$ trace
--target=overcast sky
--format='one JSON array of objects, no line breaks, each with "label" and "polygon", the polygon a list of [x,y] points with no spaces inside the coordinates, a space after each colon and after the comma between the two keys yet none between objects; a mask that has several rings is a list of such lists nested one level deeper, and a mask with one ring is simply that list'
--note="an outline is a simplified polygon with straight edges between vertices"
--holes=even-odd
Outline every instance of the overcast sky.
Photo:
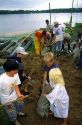
[{"label": "overcast sky", "polygon": [[[0,10],[8,9],[9,10],[15,10],[20,9],[29,10],[27,9],[32,10],[42,10],[43,9],[44,10],[49,8],[49,1],[51,5],[51,9],[55,8],[53,9],[60,8],[71,8],[72,4],[72,0],[0,0]],[[82,0],[75,0],[74,1],[74,7],[78,8],[77,7],[77,1],[78,1],[78,7],[82,7]]]}]

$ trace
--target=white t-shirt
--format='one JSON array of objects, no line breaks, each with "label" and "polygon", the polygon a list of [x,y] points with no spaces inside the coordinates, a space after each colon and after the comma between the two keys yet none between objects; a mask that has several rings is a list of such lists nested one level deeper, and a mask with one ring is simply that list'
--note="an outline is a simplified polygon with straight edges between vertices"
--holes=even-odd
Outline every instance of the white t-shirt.
[{"label": "white t-shirt", "polygon": [[5,104],[9,102],[11,102],[17,99],[17,95],[15,90],[15,86],[21,84],[18,73],[13,77],[9,77],[6,73],[3,73],[0,77],[0,96],[1,104]]},{"label": "white t-shirt", "polygon": [[63,39],[63,31],[64,33],[63,29],[64,30],[62,26],[57,26],[59,27],[54,27],[53,30],[53,34],[57,35],[56,36],[55,42],[56,41],[57,42],[58,41],[62,41]]},{"label": "white t-shirt", "polygon": [[52,28],[53,27],[49,24],[47,25],[46,26],[46,32],[50,32]]},{"label": "white t-shirt", "polygon": [[69,97],[66,90],[64,85],[60,85],[53,83],[50,81],[50,84],[52,88],[52,92],[51,92],[46,96],[50,103],[50,109],[54,114],[54,116],[61,118],[67,118],[68,116],[69,102]]}]

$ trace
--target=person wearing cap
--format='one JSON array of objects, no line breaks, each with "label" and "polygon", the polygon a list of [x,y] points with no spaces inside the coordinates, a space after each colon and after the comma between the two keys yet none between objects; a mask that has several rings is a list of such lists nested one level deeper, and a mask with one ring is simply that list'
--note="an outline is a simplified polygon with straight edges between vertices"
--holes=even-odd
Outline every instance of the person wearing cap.
[{"label": "person wearing cap", "polygon": [[[19,62],[19,66],[18,71],[19,77],[21,81],[22,84],[20,85],[19,86],[21,90],[23,84],[25,80],[31,80],[31,77],[26,75],[24,72],[24,66],[22,62],[22,58],[26,55],[28,54],[23,47],[19,46],[18,48],[17,46],[16,53],[15,54],[8,57],[7,59],[14,59],[18,61]],[[24,94],[24,95],[28,95],[29,94],[28,90],[28,86],[30,85],[26,85],[26,86],[25,90],[22,90]]]},{"label": "person wearing cap", "polygon": [[16,59],[20,64],[22,62],[22,58],[29,53],[25,52],[25,49],[23,47],[19,46],[18,46],[15,53],[14,54],[9,56],[7,59],[13,59],[11,58]]},{"label": "person wearing cap", "polygon": [[63,35],[62,28],[58,25],[61,25],[57,22],[54,22],[53,33],[54,36],[52,49],[53,54],[55,52],[58,54],[56,55],[60,55],[62,47]]},{"label": "person wearing cap", "polygon": [[10,56],[6,58],[8,59],[13,59],[11,58],[16,59],[20,64],[22,61],[23,56],[24,56],[28,54],[23,47],[19,46],[19,48],[18,46],[14,55],[10,55]]},{"label": "person wearing cap", "polygon": [[0,94],[1,104],[4,105],[6,113],[7,113],[9,120],[12,124],[17,125],[21,125],[17,119],[17,115],[25,116],[25,113],[21,112],[23,111],[24,104],[23,100],[25,97],[26,96],[22,95],[19,89],[19,84],[20,86],[21,82],[19,78],[18,71],[19,64],[17,60],[13,59],[8,59],[3,65],[3,67],[5,71],[2,75],[1,73],[0,80]]},{"label": "person wearing cap", "polygon": [[50,109],[52,113],[53,111],[54,116],[59,118],[63,118],[63,123],[60,125],[67,125],[68,110],[69,108],[69,97],[66,90],[65,85],[65,84],[62,74],[61,70],[58,68],[54,68],[52,69],[51,69],[49,73],[50,85],[52,89],[52,91],[48,94],[44,94],[44,95],[48,100],[50,103]]}]

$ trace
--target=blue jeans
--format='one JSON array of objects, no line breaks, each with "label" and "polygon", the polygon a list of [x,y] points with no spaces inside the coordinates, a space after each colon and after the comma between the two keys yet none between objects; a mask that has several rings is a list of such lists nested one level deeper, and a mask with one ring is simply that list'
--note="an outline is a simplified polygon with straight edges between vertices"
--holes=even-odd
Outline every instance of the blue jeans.
[{"label": "blue jeans", "polygon": [[15,121],[17,118],[17,114],[18,112],[22,112],[23,111],[24,103],[24,102],[20,100],[16,100],[15,102],[11,102],[6,105],[5,106],[5,110],[8,116],[10,122],[11,121]]},{"label": "blue jeans", "polygon": [[61,51],[62,47],[62,41],[59,41],[55,43],[52,45],[52,52],[55,53],[56,52],[57,53]]}]

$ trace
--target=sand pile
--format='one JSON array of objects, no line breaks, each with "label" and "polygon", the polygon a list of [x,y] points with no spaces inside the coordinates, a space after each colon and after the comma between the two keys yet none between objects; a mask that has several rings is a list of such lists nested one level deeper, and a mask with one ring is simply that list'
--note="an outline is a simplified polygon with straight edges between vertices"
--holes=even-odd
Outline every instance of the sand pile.
[{"label": "sand pile", "polygon": [[31,95],[38,98],[41,92],[42,88],[43,81],[44,69],[44,65],[43,56],[37,56],[34,54],[30,53],[25,57],[24,56],[23,61],[25,69],[26,75],[27,73],[30,77],[31,75],[32,81],[32,86],[30,86],[30,90],[29,90]]}]

